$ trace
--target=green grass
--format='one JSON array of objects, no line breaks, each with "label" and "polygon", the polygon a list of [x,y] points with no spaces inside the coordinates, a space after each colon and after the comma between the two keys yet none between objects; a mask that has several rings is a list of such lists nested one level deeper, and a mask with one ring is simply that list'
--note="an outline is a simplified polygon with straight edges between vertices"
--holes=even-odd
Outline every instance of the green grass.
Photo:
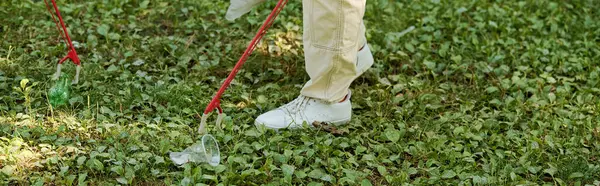
[{"label": "green grass", "polygon": [[[209,126],[209,132],[218,139],[222,156],[221,165],[214,167],[204,164],[177,167],[168,158],[168,152],[181,150],[197,140],[198,113],[202,112],[276,2],[271,0],[237,21],[229,22],[224,19],[228,1],[140,1],[136,0],[58,1],[60,7],[83,63],[82,80],[72,90],[69,106],[50,108],[46,95],[57,60],[67,52],[42,1],[20,0],[0,0],[0,131],[0,183],[4,185],[63,185],[78,184],[101,185],[125,184],[140,185],[191,185],[199,183],[210,185],[547,185],[600,185],[600,66],[600,3],[594,0],[552,1],[547,0],[503,1],[438,0],[414,1],[369,0],[365,17],[369,39],[376,61],[372,69],[353,84],[354,119],[341,129],[349,132],[339,137],[319,129],[278,132],[259,130],[252,124],[255,117],[295,98],[308,78],[303,68],[301,1],[291,1],[223,97],[222,103],[227,116],[222,127]],[[75,74],[71,62],[63,66],[66,73]],[[404,35],[398,33],[412,26],[416,29]],[[28,92],[19,84],[27,78]]]}]

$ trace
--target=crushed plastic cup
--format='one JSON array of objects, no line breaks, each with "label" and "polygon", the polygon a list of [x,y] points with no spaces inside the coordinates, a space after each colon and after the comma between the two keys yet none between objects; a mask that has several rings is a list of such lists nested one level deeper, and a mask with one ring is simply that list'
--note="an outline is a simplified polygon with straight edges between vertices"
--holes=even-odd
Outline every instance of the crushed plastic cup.
[{"label": "crushed plastic cup", "polygon": [[190,162],[197,163],[207,163],[212,166],[217,166],[220,162],[220,154],[218,144],[214,137],[211,135],[207,134],[202,137],[201,142],[198,142],[187,148],[182,152],[170,152],[170,158],[175,164],[180,165]]}]

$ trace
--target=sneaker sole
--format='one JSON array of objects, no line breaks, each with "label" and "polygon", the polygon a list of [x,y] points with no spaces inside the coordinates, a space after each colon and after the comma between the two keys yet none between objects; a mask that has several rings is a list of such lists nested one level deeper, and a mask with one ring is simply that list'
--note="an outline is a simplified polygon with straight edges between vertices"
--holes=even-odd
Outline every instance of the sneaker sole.
[{"label": "sneaker sole", "polygon": [[[256,125],[254,126],[263,126],[267,128],[275,130],[284,129],[291,129],[300,128],[298,127],[291,127],[277,128],[271,127],[260,122],[256,120],[255,120],[254,124]],[[330,123],[336,126],[338,126],[346,124],[350,122],[351,118],[346,118],[344,119],[328,122],[325,123]],[[311,123],[309,123],[309,126],[313,127]]]},{"label": "sneaker sole", "polygon": [[349,122],[351,119],[352,118],[348,118],[344,119],[335,121],[329,122],[330,123],[337,126],[342,125],[349,123]]}]

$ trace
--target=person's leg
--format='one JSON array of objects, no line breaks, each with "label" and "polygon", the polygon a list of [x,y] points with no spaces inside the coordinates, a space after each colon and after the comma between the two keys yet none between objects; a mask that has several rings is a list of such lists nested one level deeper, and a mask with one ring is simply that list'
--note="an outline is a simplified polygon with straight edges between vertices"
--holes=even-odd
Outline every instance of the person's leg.
[{"label": "person's leg", "polygon": [[368,64],[363,64],[362,69],[358,69],[357,64],[357,55],[360,48],[366,44],[365,31],[364,25],[362,21],[365,9],[366,0],[303,0],[304,16],[304,46],[306,70],[311,79],[306,83],[301,92],[302,95],[309,97],[331,102],[339,101],[345,97],[348,93],[348,89],[353,81],[367,68],[372,64],[372,60],[364,60],[359,62]]},{"label": "person's leg", "polygon": [[279,108],[260,115],[256,120],[256,125],[264,125],[270,128],[300,127],[303,122],[310,124],[315,121],[339,124],[349,121],[351,116],[351,105],[349,99],[349,88],[352,82],[373,64],[373,57],[366,43],[365,28],[362,20],[365,10],[366,0],[303,0],[304,40],[305,64],[306,70],[310,78],[301,91],[301,96],[289,103]]}]

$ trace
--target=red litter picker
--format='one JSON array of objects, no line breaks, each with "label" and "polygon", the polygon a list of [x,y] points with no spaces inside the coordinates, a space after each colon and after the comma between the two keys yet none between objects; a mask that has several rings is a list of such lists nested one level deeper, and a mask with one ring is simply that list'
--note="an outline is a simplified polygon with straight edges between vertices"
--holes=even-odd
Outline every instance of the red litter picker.
[{"label": "red litter picker", "polygon": [[[57,69],[52,79],[57,80],[48,92],[49,103],[54,107],[67,104],[69,99],[70,85],[78,83],[81,66],[80,60],[78,56],[74,46],[69,35],[65,24],[63,20],[55,0],[51,0],[53,6],[54,12],[53,11],[47,0],[44,0],[47,9],[50,13],[59,31],[60,35],[68,45],[69,51],[66,56],[59,60],[57,65]],[[74,80],[70,83],[68,74],[61,74],[61,67],[63,62],[68,59],[70,59],[76,66],[76,74]]]},{"label": "red litter picker", "polygon": [[186,149],[182,152],[172,152],[170,156],[173,162],[180,165],[189,162],[206,162],[213,166],[219,165],[220,159],[220,154],[217,142],[212,135],[206,133],[205,128],[208,117],[212,111],[216,110],[218,114],[216,122],[216,125],[219,126],[223,119],[223,110],[220,105],[220,98],[226,89],[234,78],[241,67],[254,50],[262,38],[266,33],[268,29],[273,23],[278,14],[282,11],[288,0],[279,0],[276,6],[272,11],[256,34],[239,60],[216,94],[207,106],[202,116],[198,131],[199,135],[203,135],[200,143],[197,143]]},{"label": "red litter picker", "polygon": [[[79,79],[79,75],[81,68],[81,63],[74,46],[69,35],[65,24],[63,20],[55,0],[51,0],[53,6],[54,12],[52,12],[52,8],[46,0],[44,0],[47,9],[50,13],[61,35],[65,41],[68,45],[69,51],[66,56],[59,60],[57,67],[57,71],[53,77],[53,79],[58,79],[61,75],[61,66],[63,62],[69,59],[76,65],[76,74],[72,84],[77,84]],[[58,21],[57,18],[55,18],[58,17]]]}]

